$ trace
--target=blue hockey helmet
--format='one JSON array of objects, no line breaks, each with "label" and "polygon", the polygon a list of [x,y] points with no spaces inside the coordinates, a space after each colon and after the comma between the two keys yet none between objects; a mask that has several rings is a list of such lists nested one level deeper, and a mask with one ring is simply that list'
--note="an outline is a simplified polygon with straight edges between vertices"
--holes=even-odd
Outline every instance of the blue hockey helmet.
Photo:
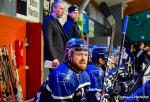
[{"label": "blue hockey helmet", "polygon": [[70,58],[72,54],[73,51],[88,51],[88,44],[85,40],[77,38],[73,38],[69,40],[66,45],[65,52],[65,61],[71,60],[70,59]]},{"label": "blue hockey helmet", "polygon": [[93,48],[92,53],[92,62],[97,63],[98,63],[99,58],[102,58],[104,61],[108,54],[108,46],[102,44],[98,44],[100,45],[97,45]]}]

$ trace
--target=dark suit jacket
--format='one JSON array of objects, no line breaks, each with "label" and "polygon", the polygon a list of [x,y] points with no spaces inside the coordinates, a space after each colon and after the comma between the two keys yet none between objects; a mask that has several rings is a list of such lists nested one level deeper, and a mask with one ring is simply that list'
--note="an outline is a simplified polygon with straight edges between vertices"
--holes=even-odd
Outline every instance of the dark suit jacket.
[{"label": "dark suit jacket", "polygon": [[67,41],[67,37],[65,35],[63,28],[57,19],[55,18],[52,15],[48,16],[48,17],[44,19],[42,27],[43,32],[44,36],[44,60],[51,60],[58,59],[61,63],[63,58],[64,53],[65,45]]}]

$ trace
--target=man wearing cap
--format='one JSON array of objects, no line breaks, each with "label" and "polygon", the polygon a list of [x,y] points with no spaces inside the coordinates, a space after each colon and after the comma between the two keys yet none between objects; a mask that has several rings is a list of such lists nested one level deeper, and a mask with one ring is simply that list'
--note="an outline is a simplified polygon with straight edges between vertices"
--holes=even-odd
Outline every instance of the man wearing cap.
[{"label": "man wearing cap", "polygon": [[79,7],[77,5],[73,5],[69,7],[68,10],[67,20],[64,25],[63,27],[67,37],[69,38],[67,39],[76,38],[81,38],[81,33],[79,28],[77,24],[77,21],[79,17]]}]

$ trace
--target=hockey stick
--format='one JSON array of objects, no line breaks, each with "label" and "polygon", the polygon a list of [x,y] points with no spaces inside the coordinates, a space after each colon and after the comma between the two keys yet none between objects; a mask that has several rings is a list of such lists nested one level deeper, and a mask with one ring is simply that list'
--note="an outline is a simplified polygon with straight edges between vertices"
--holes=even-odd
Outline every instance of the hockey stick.
[{"label": "hockey stick", "polygon": [[3,83],[2,87],[3,85],[3,94],[2,92],[3,96],[3,101],[6,102],[8,101],[8,97],[10,96],[10,89],[9,85],[8,76],[6,72],[6,65],[3,58],[3,53],[1,47],[0,50],[0,55],[1,67],[2,75]]},{"label": "hockey stick", "polygon": [[9,96],[8,97],[8,101],[12,101],[10,100],[16,101],[16,99],[15,95],[16,89],[15,82],[13,81],[15,81],[13,76],[12,73],[13,75],[10,64],[7,50],[5,44],[2,50],[3,54],[3,57],[4,66],[5,70],[5,74],[7,75],[8,79],[7,78],[9,87],[8,92],[10,90]]},{"label": "hockey stick", "polygon": [[122,37],[120,49],[119,54],[118,64],[117,65],[119,66],[121,58],[121,56],[124,45],[126,32],[128,21],[129,16],[125,16],[124,21],[123,32],[123,36]]},{"label": "hockey stick", "polygon": [[1,47],[0,50],[0,102],[3,102],[7,100],[3,98],[6,96],[5,90],[6,88],[4,83],[5,83],[2,75],[3,73],[2,74],[2,69],[3,65],[2,67],[2,62],[1,55],[2,57]]},{"label": "hockey stick", "polygon": [[100,5],[100,9],[102,13],[107,19],[111,26],[111,34],[112,32],[111,36],[109,48],[109,56],[107,57],[111,57],[112,53],[112,51],[114,39],[116,27],[116,23],[114,18],[109,9],[106,3],[104,2],[103,1]]},{"label": "hockey stick", "polygon": [[2,92],[3,90],[2,85],[3,81],[2,76],[2,72],[1,63],[1,59],[0,61],[0,102],[3,102],[3,96]]},{"label": "hockey stick", "polygon": [[2,85],[3,89],[2,87],[2,95],[3,99],[1,99],[5,102],[9,101],[7,99],[10,94],[10,92],[9,87],[10,89],[9,85],[8,78],[6,71],[6,67],[5,69],[6,66],[3,59],[3,53],[1,47],[0,50],[0,60],[1,64],[2,78],[3,82]]},{"label": "hockey stick", "polygon": [[16,100],[18,102],[23,102],[23,97],[21,84],[20,83],[18,71],[16,62],[15,53],[15,52],[12,47],[12,44],[10,44],[10,49],[12,61],[12,65],[14,70],[14,73],[16,77],[16,88],[17,86]]},{"label": "hockey stick", "polygon": [[114,82],[115,84],[118,78],[119,70],[120,61],[121,59],[121,55],[123,50],[125,38],[126,30],[127,30],[128,18],[130,17],[126,16],[125,17],[123,29],[123,34],[121,42],[121,47],[120,48],[118,61],[117,66],[117,70],[116,74],[114,78]]},{"label": "hockey stick", "polygon": [[[104,2],[103,1],[100,5],[100,10],[102,13],[106,18],[111,26],[111,34],[112,32],[109,46],[109,52],[108,57],[109,59],[112,55],[112,52],[114,39],[116,27],[116,23],[114,18],[109,9],[106,3]],[[105,86],[103,86],[100,99],[100,102],[102,102],[105,96]],[[106,79],[105,77],[104,81]]]},{"label": "hockey stick", "polygon": [[148,63],[144,69],[142,71],[138,77],[135,83],[130,90],[127,95],[129,96],[130,95],[135,91],[140,82],[143,77],[143,76],[146,71],[150,66],[150,63]]}]

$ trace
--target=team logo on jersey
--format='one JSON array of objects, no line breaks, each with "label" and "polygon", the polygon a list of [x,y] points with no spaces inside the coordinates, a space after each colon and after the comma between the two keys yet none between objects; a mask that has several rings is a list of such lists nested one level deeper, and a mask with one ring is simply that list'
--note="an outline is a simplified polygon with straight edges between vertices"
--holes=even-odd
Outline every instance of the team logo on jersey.
[{"label": "team logo on jersey", "polygon": [[91,72],[93,78],[97,79],[101,78],[99,77],[103,75],[100,75],[103,73],[97,70],[94,71]]},{"label": "team logo on jersey", "polygon": [[67,82],[69,81],[71,77],[70,78],[70,74],[66,75],[65,73],[59,73],[56,75],[57,81],[57,82],[65,85],[65,83],[69,83]]}]

